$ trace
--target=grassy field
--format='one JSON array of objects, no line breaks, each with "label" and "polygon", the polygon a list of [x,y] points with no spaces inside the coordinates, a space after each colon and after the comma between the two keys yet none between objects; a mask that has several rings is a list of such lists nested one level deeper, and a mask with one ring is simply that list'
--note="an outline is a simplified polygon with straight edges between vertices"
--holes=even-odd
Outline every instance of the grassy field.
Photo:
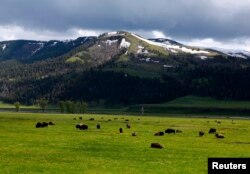
[{"label": "grassy field", "polygon": [[[7,113],[1,112],[0,117],[0,173],[3,174],[21,173],[25,174],[48,173],[64,173],[68,174],[79,173],[89,173],[93,174],[108,173],[119,173],[143,174],[147,173],[192,174],[203,174],[207,173],[207,157],[250,157],[250,120],[235,120],[233,125],[231,119],[220,119],[221,124],[216,123],[212,118],[183,118],[126,116],[108,115],[83,115],[49,114],[15,113]],[[204,137],[198,137],[198,131],[203,130],[206,132],[212,127],[216,128],[221,134],[225,135],[225,139],[216,139],[214,135],[205,134]],[[153,136],[156,131],[163,131],[168,128],[182,129],[183,133],[172,135],[165,135],[161,137]],[[38,129],[34,127],[37,121],[52,121],[57,125]],[[90,127],[88,131],[84,131],[76,130],[75,125],[81,122],[86,124]],[[166,147],[162,149],[153,149],[149,147],[152,142],[159,142]],[[131,129],[127,129],[125,119],[129,119]],[[101,131],[95,128],[97,123],[101,123]],[[80,116],[84,117],[82,121],[78,120],[73,120],[74,117],[78,118]],[[121,135],[118,130],[121,126],[125,131]],[[130,136],[133,131],[139,134],[135,137]],[[88,121],[93,117],[96,121]],[[114,120],[115,116],[119,119]]]},{"label": "grassy field", "polygon": [[[159,104],[144,104],[145,113],[149,113],[150,114],[155,113],[159,114],[163,113],[174,114],[184,114],[192,115],[196,114],[201,115],[201,114],[206,115],[212,115],[216,116],[221,115],[225,116],[227,115],[246,116],[250,116],[250,101],[234,101],[218,100],[210,98],[202,97],[189,96],[185,96],[165,103]],[[141,108],[141,105],[135,105],[127,108],[128,113],[129,112],[139,112]]]}]

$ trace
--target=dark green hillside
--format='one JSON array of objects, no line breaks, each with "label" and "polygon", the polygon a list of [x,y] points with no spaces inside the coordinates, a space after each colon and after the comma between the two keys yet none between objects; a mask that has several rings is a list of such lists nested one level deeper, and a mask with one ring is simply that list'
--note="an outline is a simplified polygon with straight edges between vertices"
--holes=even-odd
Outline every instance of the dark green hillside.
[{"label": "dark green hillside", "polygon": [[100,103],[125,105],[147,103],[160,103],[171,100],[175,98],[187,95],[193,95],[226,100],[250,100],[250,79],[250,60],[241,58],[231,57],[223,53],[216,51],[186,46],[170,40],[155,40],[160,43],[147,40],[135,34],[120,31],[115,33],[105,33],[97,38],[95,37],[83,37],[76,40],[68,41],[51,41],[47,42],[31,41],[12,41],[0,42],[0,77],[0,99],[9,102],[19,101],[25,103],[32,103],[38,99],[44,97],[53,103],[63,100],[85,101],[93,103]]}]

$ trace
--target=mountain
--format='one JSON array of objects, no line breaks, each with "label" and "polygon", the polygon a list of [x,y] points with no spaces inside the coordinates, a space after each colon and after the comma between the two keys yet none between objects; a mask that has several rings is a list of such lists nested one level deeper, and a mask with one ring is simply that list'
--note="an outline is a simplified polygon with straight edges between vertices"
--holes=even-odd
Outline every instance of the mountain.
[{"label": "mountain", "polygon": [[70,40],[60,41],[56,40],[46,41],[40,41],[24,40],[20,40],[6,41],[0,42],[0,60],[5,60],[14,59],[19,60],[25,62],[31,62],[40,60],[44,60],[49,58],[53,58],[59,56],[72,50],[84,44],[89,44],[97,39],[96,37],[81,37],[74,40]]},{"label": "mountain", "polygon": [[185,45],[169,39],[155,38],[157,39],[146,39],[136,34],[123,31],[105,33],[97,37],[82,37],[75,40],[65,41],[31,41],[21,40],[0,42],[0,99],[12,102],[17,100],[26,103],[33,103],[37,99],[44,97],[55,103],[59,100],[87,101],[93,104],[103,103],[112,104],[124,104],[157,103],[167,101],[181,96],[188,95],[208,96],[220,99],[239,99],[246,100],[250,99],[249,89],[250,85],[248,78],[250,74],[250,62],[248,52],[228,52],[224,50],[200,48]]}]

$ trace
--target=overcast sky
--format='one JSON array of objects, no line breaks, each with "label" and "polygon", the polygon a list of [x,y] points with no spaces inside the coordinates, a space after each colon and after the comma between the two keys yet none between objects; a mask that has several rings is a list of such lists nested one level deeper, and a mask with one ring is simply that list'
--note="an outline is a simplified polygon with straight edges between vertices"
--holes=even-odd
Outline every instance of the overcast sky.
[{"label": "overcast sky", "polygon": [[98,35],[104,32],[118,30],[125,30],[137,33],[147,38],[152,37],[168,37],[188,44],[209,47],[217,47],[243,49],[250,51],[250,0],[133,0],[42,0],[38,1],[34,0],[1,0],[0,5],[0,40],[27,39],[45,40],[56,39],[73,39],[80,36],[93,35]]}]

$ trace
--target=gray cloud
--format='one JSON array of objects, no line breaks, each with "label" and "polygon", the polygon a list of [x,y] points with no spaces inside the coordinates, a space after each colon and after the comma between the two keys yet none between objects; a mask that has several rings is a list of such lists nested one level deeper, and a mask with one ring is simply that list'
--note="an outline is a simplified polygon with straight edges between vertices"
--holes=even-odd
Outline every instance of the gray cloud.
[{"label": "gray cloud", "polygon": [[246,37],[250,37],[250,0],[173,0],[139,0],[135,1],[121,0],[45,0],[41,1],[27,0],[2,0],[0,8],[0,26],[19,26],[30,30],[41,31],[45,30],[62,33],[74,28],[103,31],[124,29],[133,31],[140,30],[148,31],[157,30],[164,32],[168,36],[179,39],[206,38],[213,38],[222,40]]}]

